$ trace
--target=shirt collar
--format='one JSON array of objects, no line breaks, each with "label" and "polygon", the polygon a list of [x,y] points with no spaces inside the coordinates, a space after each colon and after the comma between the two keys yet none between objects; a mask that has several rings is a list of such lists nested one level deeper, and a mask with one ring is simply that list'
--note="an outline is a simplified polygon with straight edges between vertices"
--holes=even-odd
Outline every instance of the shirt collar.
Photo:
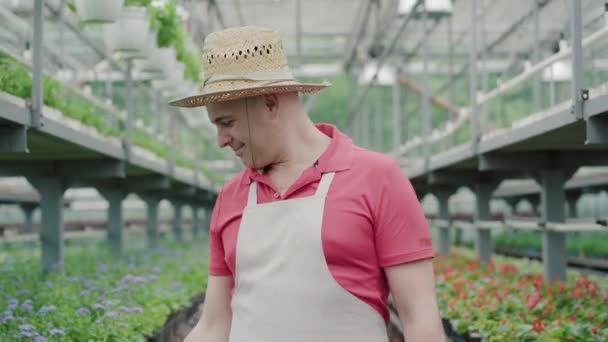
[{"label": "shirt collar", "polygon": [[[337,172],[349,169],[352,164],[354,149],[352,139],[338,129],[335,125],[327,124],[315,124],[316,128],[326,135],[331,138],[330,144],[320,157],[316,168],[319,173]],[[254,180],[264,177],[258,173],[255,169],[249,167],[242,173],[241,184],[249,185]]]}]

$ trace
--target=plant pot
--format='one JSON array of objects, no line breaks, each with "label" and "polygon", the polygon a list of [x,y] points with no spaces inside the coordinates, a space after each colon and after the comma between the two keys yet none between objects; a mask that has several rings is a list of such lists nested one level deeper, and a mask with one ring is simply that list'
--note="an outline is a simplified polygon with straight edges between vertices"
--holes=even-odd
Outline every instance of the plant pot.
[{"label": "plant pot", "polygon": [[95,0],[75,0],[76,11],[82,22],[89,23],[113,23],[120,17],[124,4],[124,0],[107,0],[103,1]]},{"label": "plant pot", "polygon": [[10,1],[6,1],[10,4],[10,10],[14,12],[14,13],[23,14],[28,14],[28,15],[32,13],[34,8],[34,1],[30,0],[8,0]]},{"label": "plant pot", "polygon": [[167,76],[167,71],[169,71],[175,60],[175,50],[171,48],[155,48],[151,49],[150,53],[145,56],[145,59],[142,63],[141,70],[147,72],[162,73]]},{"label": "plant pot", "polygon": [[125,53],[128,58],[142,58],[143,53],[149,50],[151,41],[150,36],[150,19],[146,7],[129,6],[125,8],[116,22],[107,26],[105,31],[104,38],[106,43],[113,52],[118,52]]}]

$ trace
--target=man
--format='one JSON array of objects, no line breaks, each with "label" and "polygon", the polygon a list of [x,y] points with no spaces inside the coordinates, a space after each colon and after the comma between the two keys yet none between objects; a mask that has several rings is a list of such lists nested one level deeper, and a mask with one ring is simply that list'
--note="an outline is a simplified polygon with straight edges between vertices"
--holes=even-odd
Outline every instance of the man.
[{"label": "man", "polygon": [[411,185],[395,161],[381,154],[359,148],[344,134],[332,125],[316,125],[310,120],[299,99],[298,92],[317,92],[329,84],[304,84],[296,82],[289,71],[280,37],[272,30],[255,27],[240,27],[210,34],[205,42],[203,61],[206,72],[201,94],[175,101],[170,104],[184,107],[207,106],[210,119],[217,127],[219,147],[230,147],[246,166],[245,170],[221,189],[213,212],[210,229],[210,261],[208,283],[202,317],[185,341],[202,342],[318,342],[322,341],[387,342],[386,325],[388,321],[387,298],[390,291],[404,328],[407,341],[445,341],[436,300],[432,262],[433,252],[428,226]]}]

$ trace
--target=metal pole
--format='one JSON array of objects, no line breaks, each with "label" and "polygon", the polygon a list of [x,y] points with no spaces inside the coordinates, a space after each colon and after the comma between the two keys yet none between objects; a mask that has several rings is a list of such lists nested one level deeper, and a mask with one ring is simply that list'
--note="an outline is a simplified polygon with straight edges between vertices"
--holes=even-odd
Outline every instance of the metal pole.
[{"label": "metal pole", "polygon": [[372,78],[364,88],[361,94],[356,96],[356,100],[353,105],[349,108],[349,112],[346,119],[346,123],[349,124],[353,120],[355,112],[362,107],[361,104],[365,101],[370,90],[386,60],[392,53],[395,48],[400,37],[410,21],[414,17],[414,13],[418,10],[418,6],[422,5],[423,1],[421,0],[417,0],[415,4],[412,6],[411,11],[403,21],[400,26],[397,32],[393,37],[389,46],[379,58],[374,75]]},{"label": "metal pole", "polygon": [[[540,62],[540,50],[539,46],[540,36],[540,31],[539,26],[540,22],[539,15],[539,7],[538,0],[534,0],[532,5],[533,9],[534,36],[533,55],[533,64]],[[540,79],[537,74],[533,79],[533,111],[535,112],[539,111],[541,106],[540,101]]]},{"label": "metal pole", "polygon": [[383,141],[382,127],[383,121],[383,111],[384,113],[383,106],[383,88],[379,88],[376,101],[376,108],[374,122],[374,143],[376,151],[382,151]]},{"label": "metal pole", "polygon": [[132,97],[132,72],[133,62],[130,58],[127,62],[126,81],[126,87],[125,91],[126,101],[127,115],[126,128],[126,145],[127,155],[130,156],[130,152],[132,145],[132,129],[134,110],[133,105],[134,105]]},{"label": "metal pole", "polygon": [[173,175],[175,169],[176,161],[176,124],[175,119],[176,113],[171,113],[169,120],[169,131],[168,136],[170,140],[170,147],[169,166],[168,164],[169,170],[169,175]]},{"label": "metal pole", "polygon": [[582,19],[581,0],[572,0],[571,23],[571,45],[573,54],[572,63],[572,81],[571,86],[573,105],[573,113],[577,119],[581,119],[583,116],[583,96],[582,92],[583,88],[582,80],[583,66],[582,39]]},{"label": "metal pole", "polygon": [[[487,35],[486,30],[486,24],[485,20],[486,12],[485,14],[485,7],[479,17],[481,26],[481,45],[480,58],[482,62],[481,79],[482,77],[482,91],[484,94],[488,92],[489,82],[487,68],[487,50],[482,47],[486,47],[486,39]],[[488,111],[488,103],[484,103],[481,108],[481,115],[479,119],[479,124],[480,134],[482,134],[487,130],[489,122]]]},{"label": "metal pole", "polygon": [[42,72],[43,54],[43,49],[42,45],[43,39],[43,19],[42,15],[43,5],[43,0],[34,0],[34,11],[33,22],[34,29],[33,36],[33,44],[32,48],[33,52],[32,71],[33,76],[32,91],[31,118],[31,127],[38,128],[42,126],[42,117],[41,119],[43,104],[43,76]]},{"label": "metal pole", "polygon": [[365,106],[362,118],[363,119],[362,130],[362,143],[365,148],[369,148],[370,146],[370,113],[371,109],[369,105]]},{"label": "metal pole", "polygon": [[[423,53],[423,85],[424,91],[422,100],[423,124],[423,128],[425,143],[425,161],[424,163],[425,169],[428,173],[431,153],[431,147],[428,141],[432,128],[432,123],[430,101],[429,94],[430,90],[428,76],[428,42],[424,41],[422,45]],[[427,26],[427,17],[428,13],[425,5],[421,14],[422,19],[423,32],[426,32]]]},{"label": "metal pole", "polygon": [[399,81],[399,73],[397,72],[395,77],[395,81],[392,88],[392,103],[393,125],[393,145],[392,150],[397,149],[400,145],[402,140],[401,135],[401,102],[400,104],[401,89]]},{"label": "metal pole", "polygon": [[[454,71],[454,57],[453,24],[453,17],[451,14],[448,20],[448,42],[449,74],[448,98],[450,103],[453,104],[455,103],[455,97],[453,84],[452,80]],[[456,139],[456,134],[452,134],[451,141],[451,145],[455,147]],[[454,115],[454,113],[447,113],[450,115]]]},{"label": "metal pole", "polygon": [[300,0],[296,0],[296,18],[295,22],[296,28],[296,43],[297,57],[298,65],[302,64],[301,44],[302,38],[302,1]]},{"label": "metal pole", "polygon": [[470,119],[471,121],[471,133],[472,149],[474,153],[477,153],[478,145],[479,131],[477,113],[478,109],[477,98],[477,91],[478,87],[477,76],[477,54],[478,50],[477,43],[477,16],[478,0],[472,0],[471,5],[471,13],[472,31],[471,38],[470,61],[470,93],[471,115]]}]

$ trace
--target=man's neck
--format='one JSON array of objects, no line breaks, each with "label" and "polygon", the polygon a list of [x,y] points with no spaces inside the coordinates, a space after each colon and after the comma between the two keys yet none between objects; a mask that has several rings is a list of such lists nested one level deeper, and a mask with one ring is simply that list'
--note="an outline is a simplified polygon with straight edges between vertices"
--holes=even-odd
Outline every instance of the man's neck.
[{"label": "man's neck", "polygon": [[329,146],[331,142],[331,138],[326,135],[316,128],[314,124],[310,123],[299,130],[295,130],[286,136],[282,156],[278,162],[264,169],[265,174],[279,173],[277,174],[285,173],[300,172],[314,164]]}]

